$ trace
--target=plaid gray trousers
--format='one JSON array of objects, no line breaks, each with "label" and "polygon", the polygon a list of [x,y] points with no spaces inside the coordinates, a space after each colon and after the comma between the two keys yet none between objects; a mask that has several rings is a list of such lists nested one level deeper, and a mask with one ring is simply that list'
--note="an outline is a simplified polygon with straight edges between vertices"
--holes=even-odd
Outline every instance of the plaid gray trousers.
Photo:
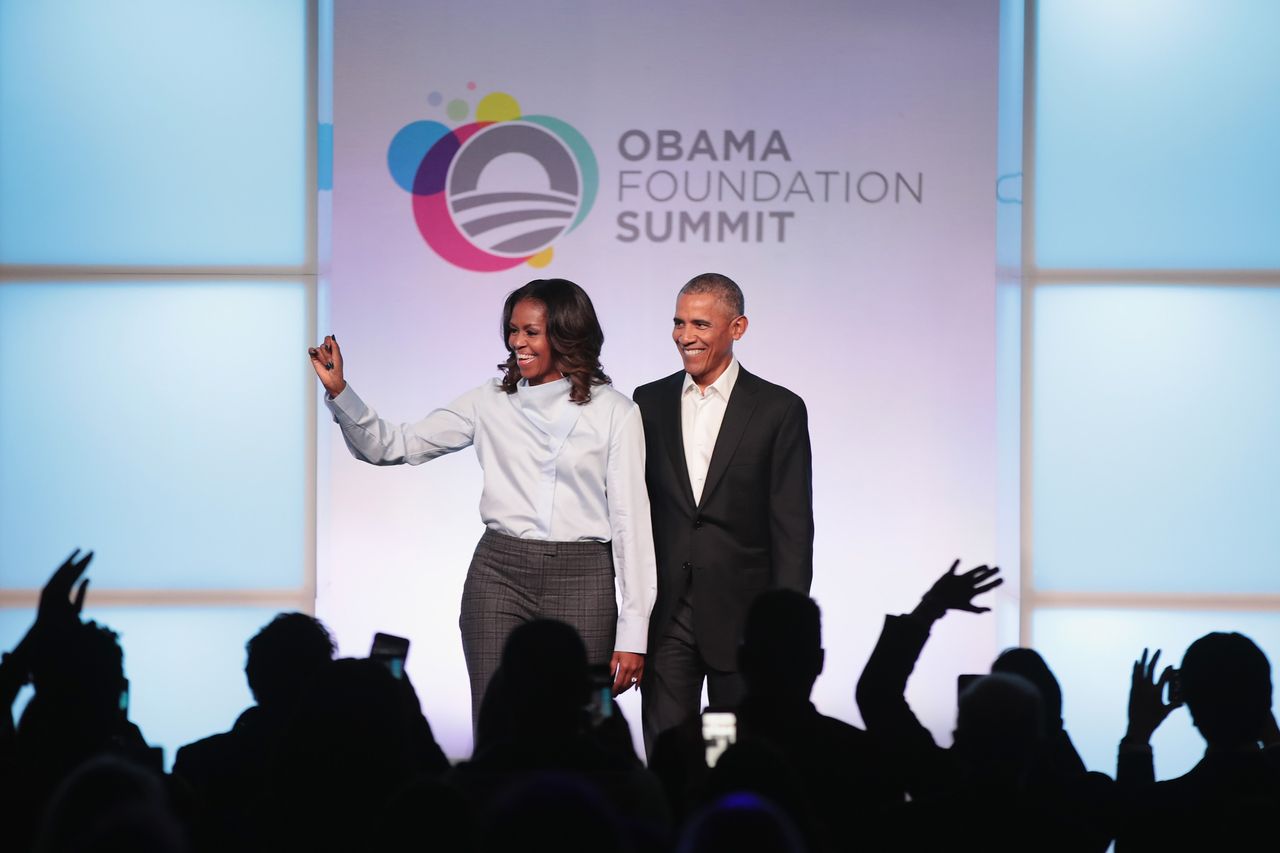
[{"label": "plaid gray trousers", "polygon": [[514,627],[537,618],[557,619],[575,628],[584,641],[589,664],[608,664],[613,653],[617,616],[611,544],[591,541],[563,542],[517,538],[486,529],[474,552],[463,591],[459,625],[471,687],[473,727],[477,721],[485,689],[498,666],[504,643]]}]

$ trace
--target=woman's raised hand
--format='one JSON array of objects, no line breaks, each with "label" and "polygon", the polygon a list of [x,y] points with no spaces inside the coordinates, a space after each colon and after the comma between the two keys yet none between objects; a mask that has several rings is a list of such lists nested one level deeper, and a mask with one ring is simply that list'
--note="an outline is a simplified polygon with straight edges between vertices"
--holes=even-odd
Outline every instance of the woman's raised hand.
[{"label": "woman's raised hand", "polygon": [[333,335],[328,335],[318,347],[309,348],[309,354],[312,365],[317,375],[330,397],[336,397],[345,389],[346,383],[343,374],[343,359],[338,343]]}]

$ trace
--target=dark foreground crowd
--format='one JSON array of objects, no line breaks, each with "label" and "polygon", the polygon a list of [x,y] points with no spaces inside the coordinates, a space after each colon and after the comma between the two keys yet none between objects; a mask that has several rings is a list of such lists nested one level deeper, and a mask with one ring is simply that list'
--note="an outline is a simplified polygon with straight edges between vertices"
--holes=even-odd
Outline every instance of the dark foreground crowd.
[{"label": "dark foreground crowd", "polygon": [[[907,615],[890,616],[856,688],[866,731],[819,713],[808,697],[823,664],[818,607],[799,592],[763,593],[751,610],[739,654],[749,693],[737,710],[737,739],[710,769],[700,720],[662,735],[647,769],[635,753],[627,723],[616,707],[588,712],[592,690],[584,646],[571,627],[552,621],[529,622],[512,633],[483,705],[472,759],[452,767],[436,743],[411,683],[375,660],[334,659],[334,643],[322,623],[300,613],[280,614],[248,642],[246,673],[255,701],[229,730],[181,748],[170,775],[122,708],[124,661],[115,633],[80,616],[88,558],[74,555],[49,580],[30,631],[0,666],[0,689],[9,708],[28,680],[36,689],[16,728],[8,712],[0,725],[0,849],[48,851],[515,851],[824,853],[828,851],[1093,851],[1204,851],[1273,850],[1280,811],[1280,736],[1272,713],[1270,663],[1254,643],[1238,633],[1210,633],[1187,648],[1181,668],[1156,675],[1159,653],[1134,664],[1128,716],[1114,777],[1086,769],[1062,725],[1060,685],[1033,649],[1009,649],[961,693],[953,746],[939,747],[903,698],[906,683],[935,623],[952,610],[984,612],[974,599],[999,583],[996,569],[948,570]],[[1171,710],[1184,701],[1207,744],[1203,760],[1181,778],[1155,782],[1150,737]]]}]

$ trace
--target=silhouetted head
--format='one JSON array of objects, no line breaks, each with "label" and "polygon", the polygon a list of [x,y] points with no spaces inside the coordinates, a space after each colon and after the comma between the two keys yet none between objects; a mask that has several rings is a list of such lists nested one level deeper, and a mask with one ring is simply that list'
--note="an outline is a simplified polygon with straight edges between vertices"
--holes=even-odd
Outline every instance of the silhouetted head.
[{"label": "silhouetted head", "polygon": [[511,733],[562,733],[576,730],[585,722],[584,709],[590,694],[590,680],[585,646],[574,628],[557,620],[539,619],[522,624],[512,631],[505,644],[500,664],[502,696]]},{"label": "silhouetted head", "polygon": [[961,693],[953,745],[968,774],[980,784],[1009,788],[1021,786],[1025,781],[1043,733],[1042,725],[1043,713],[1040,693],[1033,684],[1021,676],[1009,673],[993,673],[976,680]]},{"label": "silhouetted head", "polygon": [[495,806],[491,820],[486,821],[481,853],[504,853],[521,850],[545,850],[560,853],[611,853],[624,849],[620,826],[614,811],[598,792],[579,778],[562,774],[534,774],[509,788]]},{"label": "silhouetted head", "polygon": [[32,665],[32,678],[37,694],[28,708],[31,713],[68,715],[66,726],[75,718],[76,735],[89,740],[107,735],[125,716],[123,696],[127,689],[123,665],[123,651],[113,630],[91,621],[73,623],[40,639]]},{"label": "silhouetted head", "polygon": [[1017,647],[1008,649],[1001,653],[993,663],[991,669],[992,673],[1008,673],[1020,676],[1033,684],[1039,692],[1042,701],[1043,719],[1043,730],[1047,734],[1062,727],[1062,695],[1059,683],[1047,664],[1037,652],[1028,648]]},{"label": "silhouetted head", "polygon": [[138,853],[176,853],[186,849],[182,831],[171,810],[167,793],[159,776],[118,757],[102,755],[85,762],[63,782],[48,809],[40,839],[35,849],[40,853],[86,853],[129,850]]},{"label": "silhouetted head", "polygon": [[[502,388],[509,394],[515,393],[521,379],[545,379],[552,370],[566,376],[571,383],[570,400],[583,405],[591,399],[591,387],[610,383],[600,364],[604,335],[592,303],[585,291],[575,283],[562,279],[533,280],[507,296],[503,310],[501,335],[510,356],[498,368],[503,371]],[[526,319],[536,320],[536,331],[512,322],[517,307],[522,304],[535,310]],[[517,358],[517,350],[528,357],[523,361]]]},{"label": "silhouetted head", "polygon": [[304,613],[280,613],[247,642],[246,677],[256,702],[266,708],[292,708],[318,671],[331,661],[336,649],[331,635],[320,621]]},{"label": "silhouetted head", "polygon": [[677,853],[740,853],[745,850],[754,853],[802,853],[807,849],[798,830],[789,818],[769,801],[754,794],[739,792],[724,797],[692,817],[683,831],[676,847]]},{"label": "silhouetted head", "polygon": [[1186,651],[1181,666],[1181,691],[1195,724],[1210,745],[1228,746],[1259,741],[1271,710],[1272,700],[1271,668],[1268,659],[1258,646],[1242,634],[1214,632],[1199,638]]},{"label": "silhouetted head", "polygon": [[821,615],[818,607],[812,599],[794,590],[776,589],[761,593],[752,603],[745,623],[742,644],[739,650],[739,666],[752,695],[784,695],[790,697],[807,697],[823,667],[824,661],[821,634]]}]

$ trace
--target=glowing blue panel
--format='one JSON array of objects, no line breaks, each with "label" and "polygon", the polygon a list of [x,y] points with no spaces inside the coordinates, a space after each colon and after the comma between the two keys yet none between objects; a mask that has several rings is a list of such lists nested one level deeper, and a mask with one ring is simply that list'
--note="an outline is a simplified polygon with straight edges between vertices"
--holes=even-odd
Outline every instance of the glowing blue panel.
[{"label": "glowing blue panel", "polygon": [[172,283],[0,284],[0,497],[0,587],[37,587],[74,546],[95,550],[94,584],[109,588],[298,588],[305,577],[308,388],[305,285],[295,282],[213,282]]},{"label": "glowing blue panel", "polygon": [[1280,477],[1280,291],[1276,287],[1038,286],[1034,294],[1032,449],[1034,572],[1036,588],[1054,590],[1253,593],[1280,591],[1275,561],[1280,549],[1280,527],[1274,519]]},{"label": "glowing blue panel", "polygon": [[1039,3],[1036,138],[1036,263],[1046,267],[1129,268],[1280,268],[1280,122],[1280,5],[1270,0],[1235,0],[1213,3],[1196,0],[1049,0]]},{"label": "glowing blue panel", "polygon": [[1024,54],[1024,0],[1000,0],[998,96],[996,224],[997,263],[1001,268],[1014,269],[1021,266],[1022,196],[1022,158]]},{"label": "glowing blue panel", "polygon": [[4,0],[0,12],[0,263],[80,265],[304,265],[307,223],[306,3],[251,0],[132,0],[126,4],[94,0]]},{"label": "glowing blue panel", "polygon": [[[125,673],[130,682],[130,719],[140,727],[149,744],[164,748],[166,769],[171,767],[178,747],[212,734],[230,729],[239,713],[254,702],[244,677],[245,643],[277,613],[269,608],[92,608],[92,591],[85,615],[117,632],[124,652]],[[0,609],[0,648],[10,649],[27,630],[33,614],[29,611]]]},{"label": "glowing blue panel", "polygon": [[[1042,654],[1061,682],[1064,700],[1064,722],[1088,768],[1115,775],[1117,747],[1127,725],[1127,702],[1132,665],[1144,648],[1163,649],[1159,669],[1168,664],[1179,666],[1185,649],[1197,638],[1213,631],[1237,631],[1249,637],[1262,648],[1274,665],[1280,658],[1280,614],[1043,609],[1033,617],[1033,644]],[[1152,741],[1158,779],[1174,778],[1186,772],[1202,757],[1206,744],[1192,724],[1185,708],[1177,710],[1161,725]]]}]

